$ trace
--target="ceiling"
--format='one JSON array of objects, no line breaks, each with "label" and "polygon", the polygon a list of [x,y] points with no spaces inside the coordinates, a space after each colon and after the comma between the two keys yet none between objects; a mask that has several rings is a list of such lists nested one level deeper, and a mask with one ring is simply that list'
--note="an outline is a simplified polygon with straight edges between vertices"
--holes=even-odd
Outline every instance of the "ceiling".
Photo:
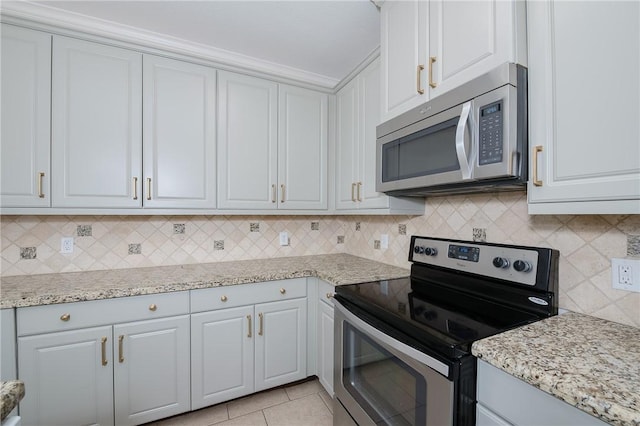
[{"label": "ceiling", "polygon": [[375,5],[368,0],[274,1],[237,1],[219,0],[197,1],[178,0],[160,1],[93,1],[52,1],[31,2],[47,7],[53,7],[165,35],[206,46],[242,54],[259,60],[286,66],[338,82],[347,76],[379,46],[380,34],[379,13]]}]

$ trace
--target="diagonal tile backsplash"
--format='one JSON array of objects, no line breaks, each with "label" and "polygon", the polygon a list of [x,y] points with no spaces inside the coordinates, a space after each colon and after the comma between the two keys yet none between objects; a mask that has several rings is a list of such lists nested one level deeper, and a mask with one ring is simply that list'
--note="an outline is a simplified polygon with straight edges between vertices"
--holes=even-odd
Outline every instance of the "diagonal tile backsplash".
[{"label": "diagonal tile backsplash", "polygon": [[[568,215],[530,216],[527,212],[526,194],[520,193],[504,193],[429,198],[425,205],[425,215],[418,216],[1,216],[1,276],[126,268],[344,252],[407,268],[408,247],[411,235],[420,235],[481,241],[552,247],[560,251],[560,307],[640,327],[640,294],[611,289],[610,258],[637,254],[640,237],[640,215]],[[61,237],[74,237],[74,254],[60,254]],[[279,232],[289,233],[290,246],[279,246]],[[389,236],[389,246],[385,250],[380,243],[382,233]]]}]

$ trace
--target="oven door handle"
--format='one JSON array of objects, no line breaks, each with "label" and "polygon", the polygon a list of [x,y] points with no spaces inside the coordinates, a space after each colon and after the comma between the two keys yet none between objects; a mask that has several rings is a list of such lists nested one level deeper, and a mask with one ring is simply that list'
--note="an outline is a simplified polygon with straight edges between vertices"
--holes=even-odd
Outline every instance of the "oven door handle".
[{"label": "oven door handle", "polygon": [[[465,136],[467,132],[467,125],[471,123],[471,110],[472,104],[470,100],[463,105],[459,121],[457,125],[455,139],[455,144],[456,152],[463,180],[468,180],[472,178],[473,171],[471,164],[475,155],[473,132],[470,132],[470,154],[467,155],[465,144]],[[473,128],[470,124],[469,128]]]},{"label": "oven door handle", "polygon": [[444,363],[414,348],[399,341],[377,329],[361,319],[354,314],[338,301],[334,297],[334,307],[339,310],[348,322],[371,337],[400,352],[407,356],[424,364],[446,377],[449,377],[449,367]]}]

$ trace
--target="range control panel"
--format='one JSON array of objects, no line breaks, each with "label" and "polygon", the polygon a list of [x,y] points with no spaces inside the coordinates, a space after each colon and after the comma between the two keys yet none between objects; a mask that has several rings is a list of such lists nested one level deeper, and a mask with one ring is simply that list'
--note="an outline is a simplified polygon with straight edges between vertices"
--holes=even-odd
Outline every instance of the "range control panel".
[{"label": "range control panel", "polygon": [[416,236],[412,241],[410,260],[414,262],[436,266],[514,282],[521,284],[535,286],[539,254],[537,250],[533,248],[506,246],[495,244],[475,244],[471,242],[449,241]]}]

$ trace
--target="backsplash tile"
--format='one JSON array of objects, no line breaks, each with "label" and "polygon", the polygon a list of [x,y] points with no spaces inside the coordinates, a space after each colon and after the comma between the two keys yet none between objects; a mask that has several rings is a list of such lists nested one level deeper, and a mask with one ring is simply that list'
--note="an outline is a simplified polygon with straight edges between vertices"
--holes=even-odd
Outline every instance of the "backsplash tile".
[{"label": "backsplash tile", "polygon": [[20,259],[29,260],[36,259],[37,255],[37,251],[36,247],[21,247],[20,250]]},{"label": "backsplash tile", "polygon": [[[640,293],[631,293],[611,288],[610,258],[634,255],[640,242],[640,215],[604,215],[576,216],[570,215],[530,216],[527,212],[526,194],[520,193],[489,194],[428,198],[423,216],[335,216],[322,218],[298,216],[1,216],[1,276],[112,269],[344,252],[394,265],[409,268],[408,251],[411,234],[468,240],[482,238],[477,230],[485,230],[484,238],[489,242],[552,247],[560,251],[560,279],[559,304],[563,308],[640,327]],[[60,237],[79,235],[81,227],[89,227],[91,235],[75,239],[74,255],[59,254]],[[278,233],[288,231],[291,245],[282,247],[278,242]],[[390,235],[388,249],[380,250],[379,239],[382,234]],[[34,258],[25,261],[23,248],[34,248]],[[129,243],[139,246],[139,255],[129,255]],[[175,224],[184,225],[185,234],[174,235]]]},{"label": "backsplash tile", "polygon": [[88,237],[92,236],[92,226],[90,225],[78,225],[77,228],[76,235],[79,237]]}]

